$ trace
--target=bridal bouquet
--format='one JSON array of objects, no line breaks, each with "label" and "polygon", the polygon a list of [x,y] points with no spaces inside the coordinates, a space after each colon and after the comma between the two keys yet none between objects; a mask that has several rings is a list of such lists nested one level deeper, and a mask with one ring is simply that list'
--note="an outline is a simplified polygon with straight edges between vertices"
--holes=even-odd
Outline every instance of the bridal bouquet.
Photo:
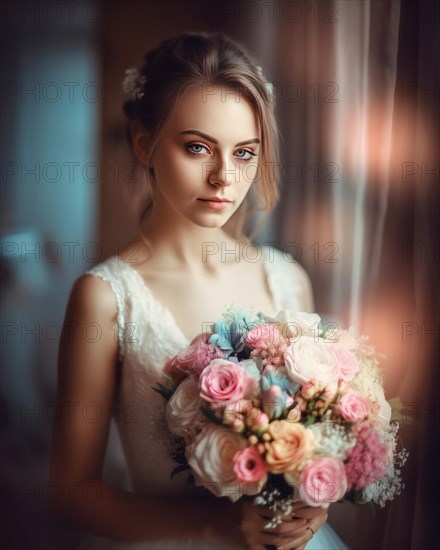
[{"label": "bridal bouquet", "polygon": [[194,482],[218,496],[228,496],[233,502],[244,495],[255,496],[255,503],[269,505],[283,514],[289,512],[292,501],[301,500],[311,506],[325,506],[345,498],[354,502],[371,502],[382,506],[402,490],[400,468],[406,460],[407,452],[397,450],[397,423],[391,423],[391,408],[384,396],[377,353],[367,342],[369,338],[356,336],[353,331],[324,328],[318,315],[282,310],[273,318],[261,313],[254,315],[232,304],[209,332],[198,335],[189,346],[167,362],[163,369],[170,384],[159,384],[157,390],[167,399],[166,416],[169,430],[181,439],[184,459],[172,474],[189,468]]}]

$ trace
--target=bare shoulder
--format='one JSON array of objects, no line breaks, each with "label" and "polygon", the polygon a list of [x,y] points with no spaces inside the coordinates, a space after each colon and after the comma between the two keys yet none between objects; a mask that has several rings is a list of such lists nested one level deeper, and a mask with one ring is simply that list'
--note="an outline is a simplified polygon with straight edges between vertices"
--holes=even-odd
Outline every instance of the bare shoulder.
[{"label": "bare shoulder", "polygon": [[83,274],[75,280],[71,290],[69,301],[69,308],[72,313],[81,311],[93,317],[99,316],[109,320],[114,320],[117,316],[117,304],[115,295],[109,283],[98,276],[90,274]]},{"label": "bare shoulder", "polygon": [[[64,320],[58,355],[58,373],[57,410],[64,410],[65,404],[75,403],[75,422],[71,422],[71,415],[62,414],[54,426],[51,456],[50,479],[62,486],[68,482],[79,482],[89,479],[100,479],[105,453],[113,403],[117,384],[117,368],[119,347],[114,328],[114,321],[117,316],[116,298],[108,282],[97,276],[86,273],[75,280],[71,290]],[[100,414],[91,422],[84,412],[88,410],[91,403]],[[57,509],[60,504],[58,499],[55,504]]]}]

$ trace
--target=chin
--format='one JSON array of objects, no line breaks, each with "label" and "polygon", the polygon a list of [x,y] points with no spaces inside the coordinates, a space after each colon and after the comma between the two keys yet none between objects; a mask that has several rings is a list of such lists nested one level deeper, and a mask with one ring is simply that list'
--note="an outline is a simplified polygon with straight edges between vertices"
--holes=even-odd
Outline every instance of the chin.
[{"label": "chin", "polygon": [[224,226],[230,219],[231,215],[226,216],[221,214],[216,214],[208,217],[193,219],[194,223],[200,227],[211,228],[219,228]]}]

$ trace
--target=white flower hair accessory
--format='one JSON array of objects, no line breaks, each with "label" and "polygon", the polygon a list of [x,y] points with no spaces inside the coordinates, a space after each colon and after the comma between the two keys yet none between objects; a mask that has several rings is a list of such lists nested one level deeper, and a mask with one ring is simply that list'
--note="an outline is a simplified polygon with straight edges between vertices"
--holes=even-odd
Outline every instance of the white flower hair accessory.
[{"label": "white flower hair accessory", "polygon": [[274,91],[273,89],[273,85],[271,82],[267,81],[264,75],[263,69],[260,65],[256,66],[257,71],[264,81],[267,89],[271,98],[273,98]]},{"label": "white flower hair accessory", "polygon": [[133,67],[126,69],[125,74],[126,75],[123,81],[122,87],[127,96],[127,100],[135,101],[139,99],[144,95],[143,88],[148,79],[145,76],[141,74],[138,68]]}]

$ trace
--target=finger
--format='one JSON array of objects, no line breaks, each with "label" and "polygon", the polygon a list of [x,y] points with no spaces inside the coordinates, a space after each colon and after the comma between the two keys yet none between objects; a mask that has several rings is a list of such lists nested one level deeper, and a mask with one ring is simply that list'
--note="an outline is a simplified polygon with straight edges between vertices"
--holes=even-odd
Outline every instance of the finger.
[{"label": "finger", "polygon": [[287,548],[292,549],[300,548],[306,546],[308,542],[312,539],[314,535],[313,534],[309,529],[304,535],[304,533],[299,537],[293,540],[289,541],[289,542],[286,546],[286,550],[287,550]]},{"label": "finger", "polygon": [[282,546],[291,545],[292,548],[298,546],[298,541],[304,541],[304,526],[298,532],[298,530],[294,533],[282,535],[278,533],[274,532],[269,532],[265,531],[259,533],[257,539],[257,543],[260,544],[272,545],[277,547]]},{"label": "finger", "polygon": [[302,537],[299,537],[295,539],[292,539],[283,543],[282,543],[277,546],[277,550],[297,550],[304,549],[311,538],[303,535]]},{"label": "finger", "polygon": [[328,514],[328,510],[324,508],[320,507],[309,506],[305,506],[294,510],[293,512],[294,516],[303,518],[312,519],[319,516],[325,516]]},{"label": "finger", "polygon": [[282,528],[283,525],[288,526],[296,525],[297,526],[305,525],[309,520],[306,518],[292,517],[292,514],[284,515],[279,511],[271,517],[266,517],[266,524],[268,525],[273,521],[276,516],[280,521],[277,526],[272,527],[269,529],[275,529]]},{"label": "finger", "polygon": [[310,508],[314,508],[328,511],[331,503],[327,502],[319,502],[321,503],[316,502],[316,506],[311,506],[302,501],[298,501],[293,503],[292,504],[292,509],[296,514],[300,514],[303,510],[303,509],[306,510]]},{"label": "finger", "polygon": [[279,511],[273,510],[267,507],[268,506],[258,505],[252,505],[255,510],[259,515],[269,517],[274,517],[279,514]]},{"label": "finger", "polygon": [[298,533],[302,533],[308,524],[308,520],[298,519],[286,521],[277,526],[273,528],[270,532],[275,532],[282,536],[287,536],[298,535]]},{"label": "finger", "polygon": [[[305,534],[304,527],[300,532],[292,533],[286,536],[278,536],[274,534],[261,534],[261,538],[258,539],[258,542],[264,542],[264,544],[269,545],[276,546],[278,550],[280,547],[286,548],[295,548],[303,543],[307,542],[311,537]],[[309,533],[308,531],[305,533]]]},{"label": "finger", "polygon": [[310,519],[303,517],[289,515],[289,516],[286,517],[282,519],[283,523],[289,525],[295,524],[299,525],[303,525],[310,521]]}]

